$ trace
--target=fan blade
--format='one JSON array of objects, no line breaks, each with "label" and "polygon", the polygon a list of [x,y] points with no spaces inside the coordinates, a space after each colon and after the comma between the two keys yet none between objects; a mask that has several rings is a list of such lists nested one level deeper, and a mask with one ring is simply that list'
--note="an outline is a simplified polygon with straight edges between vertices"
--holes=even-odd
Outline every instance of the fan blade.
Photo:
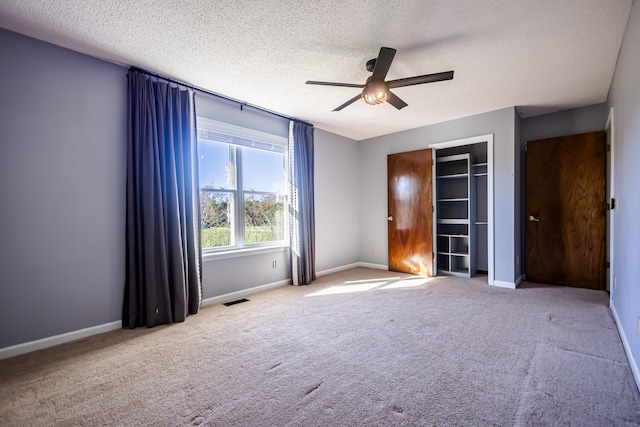
[{"label": "fan blade", "polygon": [[306,84],[331,86],[344,87],[364,88],[366,86],[362,84],[338,83],[332,82],[312,81],[306,81]]},{"label": "fan blade", "polygon": [[396,52],[394,48],[382,47],[376,60],[375,65],[372,76],[372,81],[384,81],[385,78],[388,72]]},{"label": "fan blade", "polygon": [[389,81],[387,83],[389,88],[395,88],[408,86],[429,83],[442,81],[454,79],[453,78],[454,71],[450,71],[446,72],[437,73],[426,75],[400,79]]},{"label": "fan blade", "polygon": [[399,110],[407,106],[408,104],[391,92],[389,90],[389,95],[387,99],[387,102],[394,106],[395,108]]},{"label": "fan blade", "polygon": [[343,104],[333,110],[334,111],[339,111],[361,98],[361,94],[358,94],[358,95],[352,98]]}]

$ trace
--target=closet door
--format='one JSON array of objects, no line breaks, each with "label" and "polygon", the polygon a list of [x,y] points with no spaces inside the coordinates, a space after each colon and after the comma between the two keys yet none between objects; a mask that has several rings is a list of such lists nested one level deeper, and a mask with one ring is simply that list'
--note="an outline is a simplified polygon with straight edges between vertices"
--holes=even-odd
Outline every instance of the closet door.
[{"label": "closet door", "polygon": [[605,290],[605,151],[606,137],[605,132],[590,133],[528,142],[526,156],[526,280],[535,282]]},{"label": "closet door", "polygon": [[433,261],[432,238],[433,234],[432,205],[432,149],[414,151],[389,155],[387,160],[388,176],[388,258],[389,270],[429,276],[433,276]]}]

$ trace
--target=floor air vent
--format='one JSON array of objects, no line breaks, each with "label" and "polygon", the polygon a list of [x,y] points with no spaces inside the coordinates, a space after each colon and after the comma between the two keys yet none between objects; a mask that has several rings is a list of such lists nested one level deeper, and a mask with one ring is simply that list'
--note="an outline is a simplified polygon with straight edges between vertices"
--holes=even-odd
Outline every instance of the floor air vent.
[{"label": "floor air vent", "polygon": [[248,302],[249,300],[245,298],[234,301],[229,302],[222,304],[225,306],[229,306],[245,302]]}]

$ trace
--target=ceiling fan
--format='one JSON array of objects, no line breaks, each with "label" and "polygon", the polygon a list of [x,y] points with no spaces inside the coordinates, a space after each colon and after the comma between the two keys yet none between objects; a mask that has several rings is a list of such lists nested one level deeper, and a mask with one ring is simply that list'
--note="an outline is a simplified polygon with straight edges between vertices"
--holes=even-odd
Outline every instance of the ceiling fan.
[{"label": "ceiling fan", "polygon": [[408,104],[391,92],[390,89],[414,85],[436,82],[453,79],[454,71],[450,71],[425,75],[406,78],[388,81],[384,81],[396,52],[396,49],[386,47],[382,47],[377,58],[367,61],[366,66],[367,71],[374,73],[366,79],[365,84],[356,84],[315,81],[306,81],[306,84],[345,87],[363,88],[362,93],[352,98],[343,104],[334,109],[333,111],[339,111],[353,103],[360,98],[368,104],[375,105],[388,102],[399,110],[407,106]]}]

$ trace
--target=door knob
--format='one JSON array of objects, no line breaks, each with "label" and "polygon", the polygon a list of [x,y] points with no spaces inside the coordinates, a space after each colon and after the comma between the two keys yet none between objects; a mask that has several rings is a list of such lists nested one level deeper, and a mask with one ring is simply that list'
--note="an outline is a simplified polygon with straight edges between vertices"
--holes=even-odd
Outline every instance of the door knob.
[{"label": "door knob", "polygon": [[532,215],[530,215],[528,219],[529,219],[530,222],[538,222],[540,221],[539,218],[536,218]]},{"label": "door knob", "polygon": [[387,220],[388,218],[388,221],[393,221],[393,216],[388,216]]}]

